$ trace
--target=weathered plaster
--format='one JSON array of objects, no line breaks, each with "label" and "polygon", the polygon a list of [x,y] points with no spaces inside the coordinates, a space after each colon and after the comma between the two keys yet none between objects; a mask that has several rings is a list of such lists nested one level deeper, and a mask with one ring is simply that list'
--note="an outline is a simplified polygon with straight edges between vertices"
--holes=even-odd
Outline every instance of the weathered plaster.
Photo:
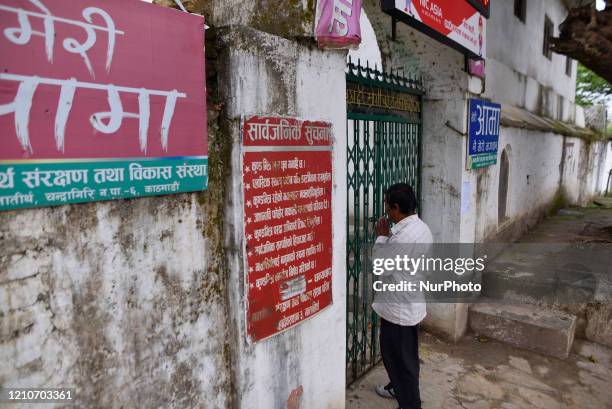
[{"label": "weathered plaster", "polygon": [[207,222],[206,209],[198,203],[195,193],[178,196],[69,206],[1,213],[0,234],[3,243],[0,261],[0,304],[3,330],[0,345],[0,382],[3,386],[38,387],[74,386],[78,389],[77,403],[83,407],[102,408],[126,406],[156,407],[182,407],[199,402],[223,407],[228,400],[228,369],[222,353],[225,341],[223,288],[226,282],[222,270],[217,270],[220,255],[211,254],[216,244],[202,233]]},{"label": "weathered plaster", "polygon": [[[227,302],[227,262],[223,240],[227,166],[230,141],[224,136],[217,109],[208,111],[209,147],[209,189],[203,192],[132,200],[122,200],[0,213],[0,363],[0,387],[77,387],[77,406],[91,408],[128,407],[230,407],[232,402],[231,359],[228,353]],[[216,89],[214,68],[208,71],[210,91]]]},{"label": "weathered plaster", "polygon": [[[298,44],[276,36],[247,28],[234,28],[231,32],[224,30],[218,34],[227,51],[221,57],[224,68],[220,80],[225,85],[222,89],[227,105],[227,116],[231,123],[232,155],[230,184],[233,188],[228,199],[228,211],[226,215],[226,235],[229,252],[230,278],[235,285],[230,288],[232,339],[231,346],[235,364],[236,407],[251,408],[256,401],[258,407],[282,408],[335,409],[344,408],[345,390],[345,294],[346,282],[345,263],[346,177],[345,173],[346,153],[345,125],[346,117],[344,67],[345,52],[323,52],[310,45]],[[245,325],[246,298],[244,290],[242,186],[240,145],[240,118],[250,114],[268,114],[289,115],[332,122],[334,128],[332,213],[333,223],[333,305],[306,321],[277,335],[253,344],[247,344]]]}]

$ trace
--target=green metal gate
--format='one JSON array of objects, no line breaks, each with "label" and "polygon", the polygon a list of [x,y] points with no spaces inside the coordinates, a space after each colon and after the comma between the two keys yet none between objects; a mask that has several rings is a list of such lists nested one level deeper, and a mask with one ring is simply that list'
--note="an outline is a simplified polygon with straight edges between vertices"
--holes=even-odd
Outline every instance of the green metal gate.
[{"label": "green metal gate", "polygon": [[420,202],[421,183],[420,178],[422,99],[422,81],[392,72],[388,74],[369,67],[362,67],[349,61],[346,77],[347,83],[347,182],[348,187],[347,254],[347,324],[346,333],[347,383],[352,383],[380,360],[378,344],[379,319],[371,308],[373,292],[370,256],[369,251],[375,240],[374,221],[384,213],[383,200],[384,189],[393,183],[404,182],[410,183],[415,189]]}]

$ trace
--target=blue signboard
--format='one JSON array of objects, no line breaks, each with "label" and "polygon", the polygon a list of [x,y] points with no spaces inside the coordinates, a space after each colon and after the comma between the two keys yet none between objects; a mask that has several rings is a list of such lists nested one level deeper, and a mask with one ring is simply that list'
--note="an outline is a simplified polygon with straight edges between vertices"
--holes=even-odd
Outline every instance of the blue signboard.
[{"label": "blue signboard", "polygon": [[475,99],[470,99],[469,104],[467,162],[467,169],[475,169],[496,164],[498,148],[501,113],[501,105],[486,101]]}]

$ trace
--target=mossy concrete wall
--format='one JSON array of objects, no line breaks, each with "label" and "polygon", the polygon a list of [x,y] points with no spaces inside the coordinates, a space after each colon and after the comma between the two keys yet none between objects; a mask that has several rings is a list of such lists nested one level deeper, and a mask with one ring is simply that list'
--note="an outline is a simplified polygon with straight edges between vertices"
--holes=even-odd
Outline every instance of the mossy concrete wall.
[{"label": "mossy concrete wall", "polygon": [[[281,2],[277,0],[254,0],[250,1],[236,0],[182,0],[182,4],[190,12],[204,15],[209,26],[216,28],[232,26],[243,26],[252,28],[289,39],[302,38],[311,38],[313,34],[316,6],[316,0],[286,0]],[[153,0],[154,3],[165,6],[177,8],[176,2],[172,0]]]},{"label": "mossy concrete wall", "polygon": [[209,113],[210,171],[209,190],[199,193],[5,212],[0,214],[0,387],[76,387],[76,407],[91,408],[147,407],[229,407],[231,401],[230,358],[228,354],[227,303],[227,272],[223,236],[223,220],[227,159],[223,146],[225,139],[218,131],[216,123],[217,113]]},{"label": "mossy concrete wall", "polygon": [[0,387],[76,387],[76,407],[90,408],[151,407],[177,408],[196,407],[233,408],[232,363],[229,335],[228,271],[224,235],[230,144],[221,115],[222,107],[218,97],[216,46],[212,37],[207,43],[207,80],[209,92],[208,129],[209,153],[209,188],[205,192],[128,200],[121,200],[6,212],[0,214]]},{"label": "mossy concrete wall", "polygon": [[[310,37],[315,2],[299,0],[279,8],[276,2],[183,1],[191,10],[205,14],[212,29],[207,31],[207,68],[209,159],[209,189],[200,193],[94,203],[0,213],[0,387],[77,387],[77,408],[164,407],[334,409],[345,408],[345,319],[346,119],[344,70],[346,52],[321,52]],[[251,345],[246,343],[241,182],[239,162],[239,130],[242,114],[287,115],[332,122],[334,128],[333,219],[333,305],[301,324],[267,340]],[[174,6],[173,2],[158,0],[161,5]]]},{"label": "mossy concrete wall", "polygon": [[[221,56],[223,70],[220,74],[221,91],[226,102],[225,113],[230,124],[230,138],[232,142],[230,190],[225,223],[230,271],[230,280],[234,285],[230,287],[231,323],[233,330],[231,346],[235,373],[236,405],[240,408],[342,409],[345,402],[346,248],[346,152],[345,52],[323,51],[317,49],[313,42],[298,42],[250,28],[234,27],[221,30],[216,34],[225,51]],[[240,121],[242,116],[251,114],[296,116],[304,119],[329,121],[333,124],[333,187],[332,191],[333,279],[332,284],[333,304],[308,320],[272,337],[253,344],[247,344],[245,314],[246,308],[243,255],[244,239],[240,136]]]}]

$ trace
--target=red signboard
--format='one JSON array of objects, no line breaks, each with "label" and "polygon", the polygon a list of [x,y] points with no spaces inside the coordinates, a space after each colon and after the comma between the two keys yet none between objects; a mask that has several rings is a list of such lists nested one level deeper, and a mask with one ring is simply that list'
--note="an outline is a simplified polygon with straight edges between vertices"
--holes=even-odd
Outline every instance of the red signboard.
[{"label": "red signboard", "polygon": [[[3,136],[0,151],[0,182],[10,174],[13,183],[0,184],[0,204],[14,202],[13,194],[28,195],[32,200],[27,207],[72,202],[143,196],[169,192],[200,190],[206,187],[207,148],[204,55],[204,21],[202,17],[134,0],[3,0],[0,4],[0,130]],[[79,176],[77,183],[66,172]]]},{"label": "red signboard", "polygon": [[486,18],[481,14],[469,3],[465,0],[382,0],[382,10],[395,18],[406,23],[436,39],[457,49],[473,57],[485,58],[486,52]]},{"label": "red signboard", "polygon": [[332,176],[331,145],[332,132],[330,123],[305,121],[290,118],[254,116],[247,119],[243,125],[243,169],[246,257],[247,333],[249,340],[257,341],[289,328],[312,316],[332,303],[332,231],[331,208]]}]

